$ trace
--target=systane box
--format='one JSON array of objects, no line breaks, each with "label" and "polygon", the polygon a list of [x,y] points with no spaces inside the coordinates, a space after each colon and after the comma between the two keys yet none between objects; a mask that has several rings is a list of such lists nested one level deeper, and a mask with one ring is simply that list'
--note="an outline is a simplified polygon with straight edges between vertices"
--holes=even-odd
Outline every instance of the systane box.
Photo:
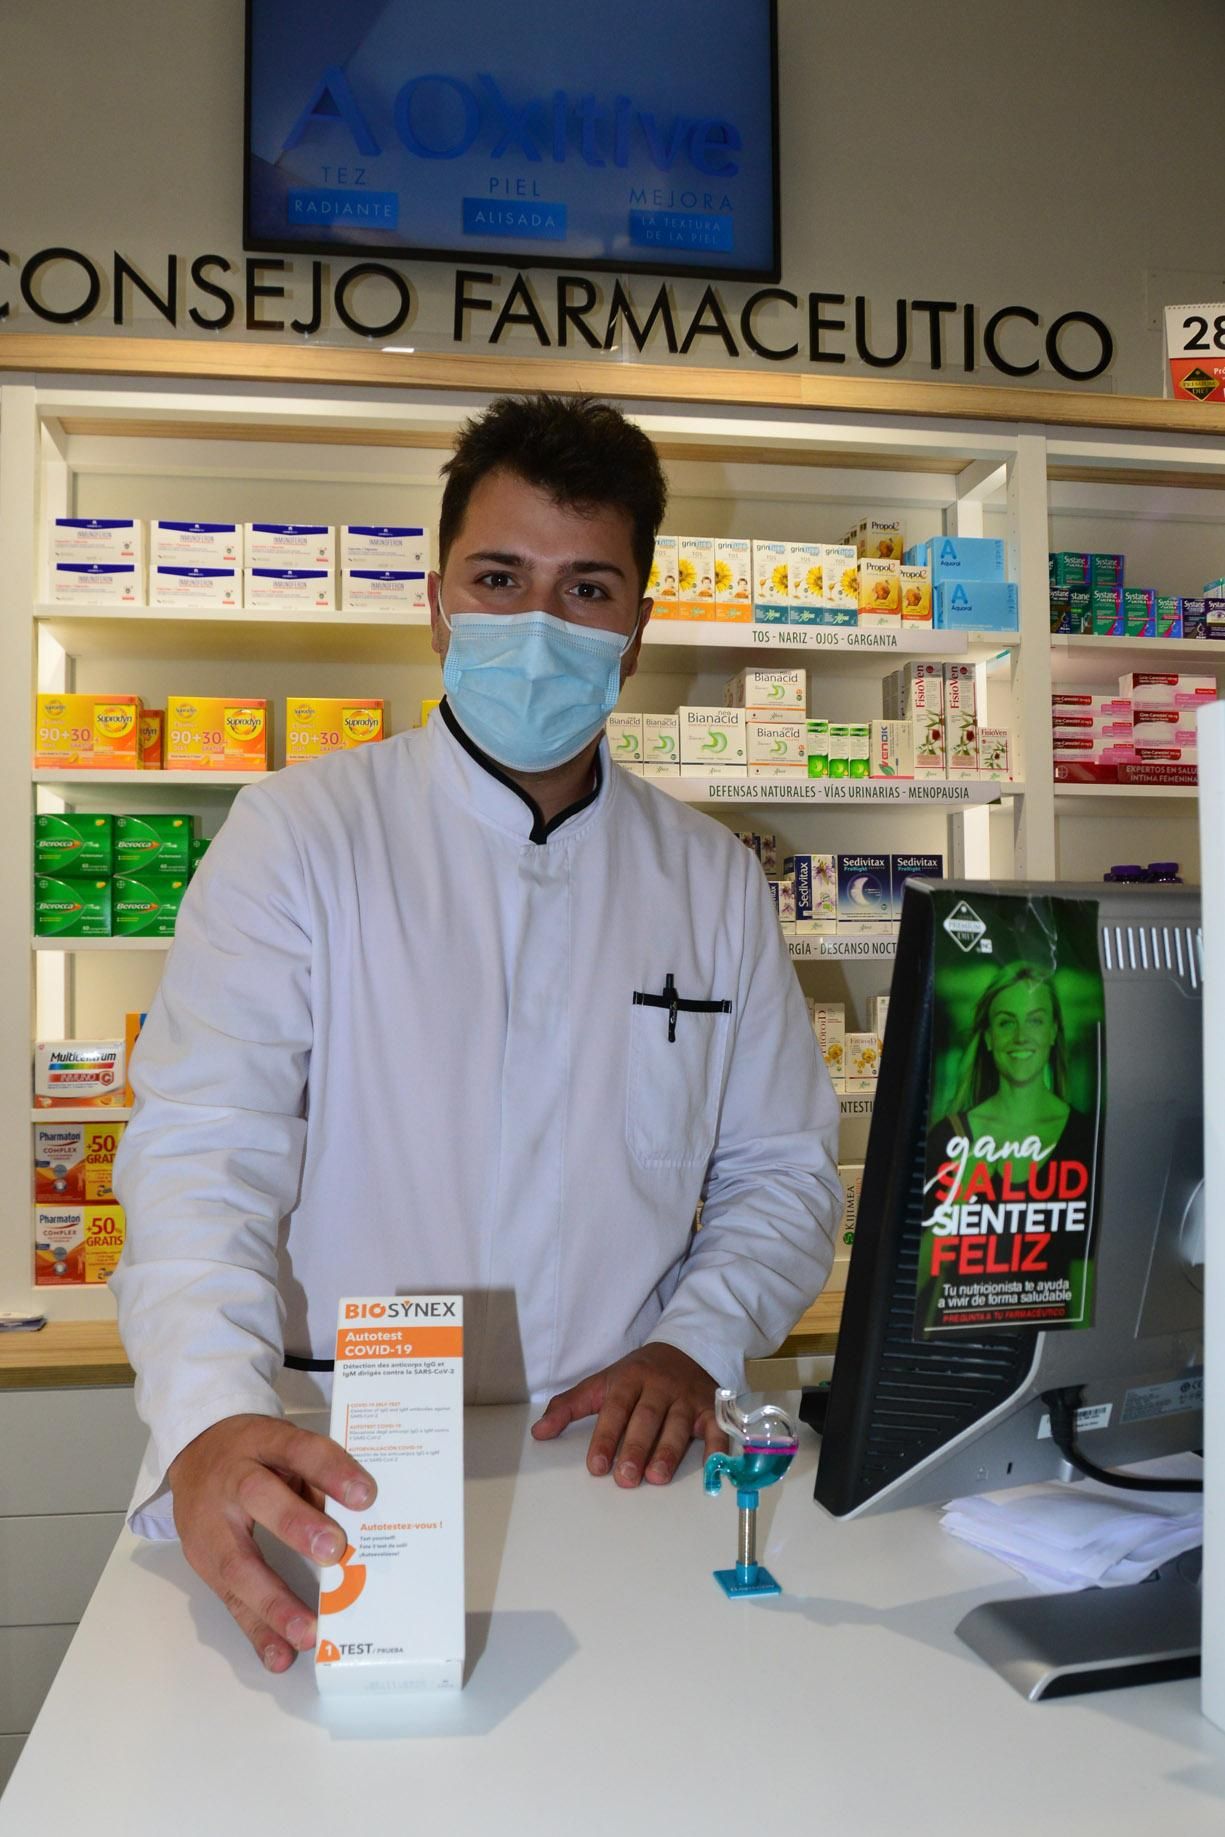
[{"label": "systane box", "polygon": [[347,1536],[344,1556],[321,1575],[315,1672],[320,1693],[344,1695],[461,1687],[463,1680],[465,1639],[463,1451],[462,1298],[451,1295],[342,1300],[339,1306],[330,1433],[372,1476],[379,1494],[367,1511],[353,1511],[329,1502],[329,1511]]}]

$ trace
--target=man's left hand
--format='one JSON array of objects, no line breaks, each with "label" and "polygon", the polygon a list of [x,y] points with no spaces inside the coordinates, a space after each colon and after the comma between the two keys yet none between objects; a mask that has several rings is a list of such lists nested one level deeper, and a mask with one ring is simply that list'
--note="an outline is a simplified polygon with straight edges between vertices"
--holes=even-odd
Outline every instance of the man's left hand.
[{"label": "man's left hand", "polygon": [[570,1423],[596,1414],[597,1420],[587,1454],[588,1472],[600,1477],[612,1470],[618,1486],[635,1488],[644,1476],[651,1484],[667,1484],[693,1438],[703,1440],[705,1455],[727,1451],[727,1441],[716,1426],[714,1407],[715,1380],[689,1356],[665,1343],[649,1343],[553,1399],[531,1430],[535,1440],[555,1439]]}]

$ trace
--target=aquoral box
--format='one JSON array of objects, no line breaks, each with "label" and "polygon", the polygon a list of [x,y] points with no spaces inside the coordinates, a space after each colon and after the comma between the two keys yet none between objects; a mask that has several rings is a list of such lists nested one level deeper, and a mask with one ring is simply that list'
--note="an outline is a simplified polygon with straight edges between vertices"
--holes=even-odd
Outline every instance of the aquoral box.
[{"label": "aquoral box", "polygon": [[35,1286],[105,1285],[116,1266],[123,1248],[125,1224],[123,1209],[115,1203],[100,1205],[46,1205],[35,1208]]},{"label": "aquoral box", "polygon": [[926,563],[930,568],[933,588],[947,582],[1001,583],[1005,581],[1005,544],[999,539],[943,536],[930,539],[921,550],[911,551],[916,564]]},{"label": "aquoral box", "polygon": [[953,578],[942,581],[933,587],[933,615],[935,629],[1015,632],[1018,628],[1018,589],[1015,583],[1003,581],[990,582]]},{"label": "aquoral box", "polygon": [[329,1503],[329,1511],[347,1537],[343,1555],[321,1573],[315,1670],[318,1690],[326,1696],[461,1688],[465,1657],[463,1426],[463,1301],[458,1295],[345,1299],[339,1303],[331,1409],[331,1437],[373,1476],[378,1496],[364,1511]]}]

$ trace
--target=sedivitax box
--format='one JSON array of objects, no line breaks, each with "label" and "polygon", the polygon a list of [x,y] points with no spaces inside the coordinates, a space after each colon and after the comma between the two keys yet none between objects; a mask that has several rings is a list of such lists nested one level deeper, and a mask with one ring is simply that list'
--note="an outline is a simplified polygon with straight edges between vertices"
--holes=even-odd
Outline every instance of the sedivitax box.
[{"label": "sedivitax box", "polygon": [[465,1653],[463,1438],[463,1305],[460,1296],[397,1297],[341,1300],[338,1315],[330,1426],[332,1437],[373,1477],[379,1493],[364,1512],[328,1503],[347,1540],[342,1559],[321,1574],[315,1673],[320,1693],[342,1695],[462,1687]]}]

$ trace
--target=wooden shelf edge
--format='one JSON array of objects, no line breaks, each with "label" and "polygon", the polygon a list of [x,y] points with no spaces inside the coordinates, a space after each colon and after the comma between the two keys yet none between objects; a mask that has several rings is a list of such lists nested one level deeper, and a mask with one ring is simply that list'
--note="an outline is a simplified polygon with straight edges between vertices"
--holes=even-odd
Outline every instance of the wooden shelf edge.
[{"label": "wooden shelf edge", "polygon": [[51,1321],[37,1333],[6,1333],[0,1336],[0,1390],[54,1389],[131,1386],[136,1376],[128,1363],[116,1324],[104,1321]]},{"label": "wooden shelf edge", "polygon": [[493,394],[540,389],[563,393],[594,393],[608,398],[924,416],[1070,427],[1225,434],[1225,407],[1219,404],[1010,386],[818,376],[807,373],[540,358],[516,359],[468,352],[403,354],[317,345],[299,346],[193,339],[180,340],[65,334],[8,333],[0,337],[0,372],[349,386],[358,388],[471,390]]}]

